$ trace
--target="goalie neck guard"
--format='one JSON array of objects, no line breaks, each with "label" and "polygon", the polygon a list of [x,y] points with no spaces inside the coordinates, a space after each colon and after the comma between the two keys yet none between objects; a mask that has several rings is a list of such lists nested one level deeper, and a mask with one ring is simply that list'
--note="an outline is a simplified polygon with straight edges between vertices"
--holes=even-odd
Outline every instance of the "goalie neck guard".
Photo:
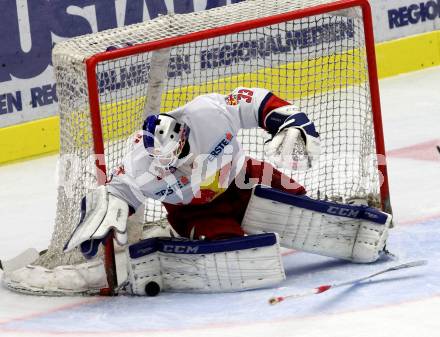
[{"label": "goalie neck guard", "polygon": [[164,114],[155,114],[147,117],[144,122],[143,127],[143,140],[144,146],[149,156],[154,159],[154,165],[168,170],[175,166],[183,150],[188,138],[189,133],[189,129],[186,124],[178,122],[175,118],[170,115]]}]

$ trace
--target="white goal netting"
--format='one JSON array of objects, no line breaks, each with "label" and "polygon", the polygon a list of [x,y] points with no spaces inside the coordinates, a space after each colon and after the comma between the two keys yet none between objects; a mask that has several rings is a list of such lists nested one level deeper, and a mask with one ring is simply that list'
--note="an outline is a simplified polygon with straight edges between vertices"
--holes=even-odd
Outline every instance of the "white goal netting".
[{"label": "white goal netting", "polygon": [[[352,198],[368,198],[372,204],[379,205],[379,184],[368,72],[365,50],[364,27],[360,8],[331,12],[324,7],[333,1],[318,0],[314,1],[283,0],[275,1],[255,0],[191,14],[163,16],[151,21],[79,37],[57,44],[53,52],[53,63],[56,74],[61,126],[61,153],[60,180],[55,228],[48,252],[37,264],[50,268],[60,265],[79,263],[82,259],[79,254],[63,254],[62,248],[79,219],[79,203],[84,194],[97,185],[93,132],[90,117],[86,61],[91,56],[110,50],[129,48],[154,41],[170,39],[170,44],[160,52],[150,51],[99,62],[96,69],[101,121],[104,158],[108,173],[123,159],[126,138],[141,127],[146,114],[155,108],[163,112],[184,104],[198,95],[211,92],[228,93],[239,86],[268,88],[281,98],[293,102],[313,120],[321,137],[322,153],[317,166],[305,172],[287,172],[306,187],[310,196],[342,201]],[[239,135],[248,155],[263,160],[263,145],[268,136],[261,130],[246,130]],[[277,23],[257,24],[253,21],[315,6],[323,6],[321,14],[305,16],[299,19],[284,19]],[[145,210],[145,222],[161,220],[165,215],[160,205],[150,199]],[[191,42],[174,38],[192,36]],[[189,35],[207,30],[205,35]],[[161,55],[158,61],[153,60],[157,55]]]}]

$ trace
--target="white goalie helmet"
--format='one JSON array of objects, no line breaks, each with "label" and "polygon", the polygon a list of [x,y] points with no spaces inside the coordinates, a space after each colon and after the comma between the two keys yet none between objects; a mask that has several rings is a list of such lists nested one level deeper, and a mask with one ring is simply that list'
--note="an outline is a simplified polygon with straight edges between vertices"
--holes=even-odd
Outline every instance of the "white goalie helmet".
[{"label": "white goalie helmet", "polygon": [[163,169],[169,170],[175,168],[180,155],[187,141],[189,133],[189,129],[187,125],[176,120],[173,116],[165,114],[153,114],[146,118],[143,125],[143,142],[148,155],[154,159],[154,164]]}]

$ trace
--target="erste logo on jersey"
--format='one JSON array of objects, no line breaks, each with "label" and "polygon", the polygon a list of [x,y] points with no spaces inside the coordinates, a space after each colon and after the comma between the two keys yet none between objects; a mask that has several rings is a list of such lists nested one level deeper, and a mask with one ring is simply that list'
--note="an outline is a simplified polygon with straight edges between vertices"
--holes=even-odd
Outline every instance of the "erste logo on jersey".
[{"label": "erste logo on jersey", "polygon": [[233,137],[232,133],[228,132],[227,132],[223,138],[221,139],[210,153],[208,157],[209,162],[210,161],[213,161],[224,149],[227,145],[229,145]]},{"label": "erste logo on jersey", "polygon": [[174,193],[177,189],[181,189],[190,183],[190,182],[189,178],[185,176],[182,176],[176,180],[178,181],[173,184],[169,185],[164,189],[162,189],[155,193],[155,195],[161,197],[165,195],[168,196]]}]

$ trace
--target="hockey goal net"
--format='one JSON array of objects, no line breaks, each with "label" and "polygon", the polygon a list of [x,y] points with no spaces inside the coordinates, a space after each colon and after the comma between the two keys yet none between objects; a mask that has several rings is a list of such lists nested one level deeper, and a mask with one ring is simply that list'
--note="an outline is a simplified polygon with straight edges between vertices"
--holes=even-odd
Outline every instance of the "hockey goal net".
[{"label": "hockey goal net", "polygon": [[[318,164],[312,169],[302,172],[287,172],[307,188],[310,197],[343,201],[355,198],[369,199],[369,204],[385,208],[389,206],[385,163],[379,155],[384,155],[384,150],[370,8],[367,1],[355,0],[336,1],[322,0],[250,0],[219,8],[188,14],[165,15],[147,22],[79,37],[56,44],[53,53],[53,64],[56,74],[61,128],[60,179],[55,227],[49,250],[36,264],[48,268],[79,263],[83,260],[79,253],[63,254],[62,248],[78,221],[80,200],[89,191],[102,183],[124,156],[126,140],[134,132],[140,129],[147,113],[164,112],[184,104],[200,94],[215,92],[226,94],[239,86],[267,88],[283,99],[293,102],[313,120],[321,137],[322,150]],[[264,160],[263,146],[268,137],[264,130],[242,130],[240,137],[247,155]],[[166,215],[159,202],[147,200],[145,212],[145,223],[160,221]]]}]

